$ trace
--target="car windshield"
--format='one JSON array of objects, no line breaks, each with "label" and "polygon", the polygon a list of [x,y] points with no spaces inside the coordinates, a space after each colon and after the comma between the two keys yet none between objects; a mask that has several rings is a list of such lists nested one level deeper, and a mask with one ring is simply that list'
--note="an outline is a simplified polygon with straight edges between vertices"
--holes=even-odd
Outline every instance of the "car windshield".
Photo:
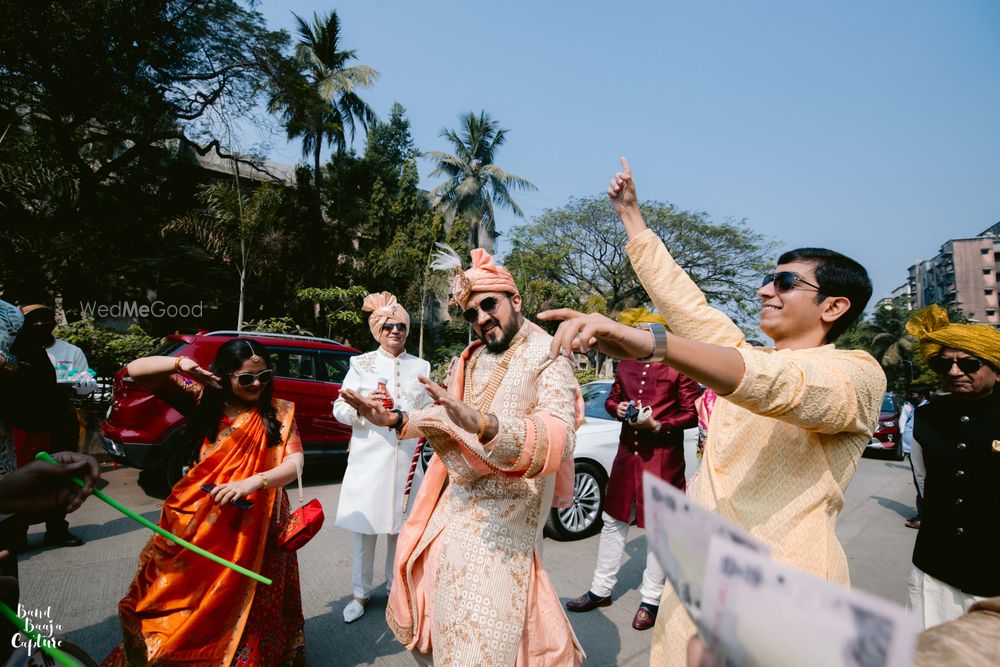
[{"label": "car windshield", "polygon": [[188,345],[185,341],[167,338],[166,337],[160,345],[150,356],[170,356],[175,352]]},{"label": "car windshield", "polygon": [[880,407],[881,412],[886,413],[894,413],[896,409],[895,403],[891,395],[885,395],[882,400],[881,409]]},{"label": "car windshield", "polygon": [[585,416],[588,418],[607,419],[611,418],[605,409],[604,405],[611,388],[611,382],[593,382],[586,385],[581,389],[585,407]]}]

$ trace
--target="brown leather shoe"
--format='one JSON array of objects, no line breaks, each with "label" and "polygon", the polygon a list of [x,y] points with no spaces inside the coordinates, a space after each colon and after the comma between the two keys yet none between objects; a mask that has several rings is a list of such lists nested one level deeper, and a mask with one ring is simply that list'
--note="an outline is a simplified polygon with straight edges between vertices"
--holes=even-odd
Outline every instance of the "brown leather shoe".
[{"label": "brown leather shoe", "polygon": [[610,596],[602,597],[594,597],[588,592],[579,597],[566,603],[566,607],[569,611],[576,612],[586,612],[594,609],[598,607],[605,607],[611,605],[612,601]]},{"label": "brown leather shoe", "polygon": [[645,607],[641,607],[637,610],[632,623],[632,627],[637,630],[642,631],[652,628],[655,624],[656,614]]}]

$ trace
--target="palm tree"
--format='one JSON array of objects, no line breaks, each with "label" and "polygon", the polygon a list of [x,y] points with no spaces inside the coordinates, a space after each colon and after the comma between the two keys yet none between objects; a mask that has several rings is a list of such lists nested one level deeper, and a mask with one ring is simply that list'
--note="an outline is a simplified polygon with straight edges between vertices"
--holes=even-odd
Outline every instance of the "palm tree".
[{"label": "palm tree", "polygon": [[312,157],[317,193],[321,184],[321,152],[324,142],[343,152],[353,140],[358,122],[367,131],[368,125],[376,120],[375,112],[356,94],[358,89],[371,87],[380,74],[368,65],[347,65],[357,57],[355,50],[341,50],[339,21],[336,11],[331,11],[324,19],[314,14],[312,25],[293,13],[297,23],[296,32],[299,38],[295,48],[295,63],[300,70],[276,85],[269,104],[272,112],[281,111],[289,139],[302,138],[303,157]]},{"label": "palm tree", "polygon": [[469,223],[469,244],[472,248],[481,247],[493,254],[497,234],[495,226],[494,205],[510,210],[519,217],[524,217],[521,209],[511,196],[511,191],[521,190],[534,191],[538,188],[528,180],[505,171],[494,163],[496,152],[505,142],[507,130],[501,128],[484,110],[477,116],[472,112],[460,117],[459,131],[444,129],[440,134],[453,145],[454,155],[438,151],[429,151],[425,155],[437,163],[432,176],[444,175],[447,179],[431,191],[436,205],[442,207],[447,215],[466,218]]},{"label": "palm tree", "polygon": [[202,210],[175,219],[163,226],[161,233],[165,236],[171,233],[179,233],[193,237],[207,252],[234,267],[239,279],[239,298],[237,330],[243,329],[245,286],[248,273],[257,273],[280,255],[279,250],[283,240],[279,225],[282,209],[282,189],[275,184],[265,184],[247,194],[237,185],[218,181],[199,187],[196,197]]}]

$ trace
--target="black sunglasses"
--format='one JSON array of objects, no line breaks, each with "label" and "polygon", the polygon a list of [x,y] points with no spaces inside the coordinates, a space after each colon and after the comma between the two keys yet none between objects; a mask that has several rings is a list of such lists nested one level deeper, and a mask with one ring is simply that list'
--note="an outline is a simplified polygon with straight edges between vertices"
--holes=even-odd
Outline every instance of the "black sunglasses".
[{"label": "black sunglasses", "polygon": [[954,365],[957,365],[960,371],[967,374],[972,374],[978,372],[985,363],[979,359],[971,357],[953,359],[937,356],[939,357],[933,357],[927,361],[927,365],[936,373],[941,374],[945,374],[949,373]]},{"label": "black sunglasses", "polygon": [[497,297],[488,297],[483,299],[478,305],[478,307],[474,306],[465,310],[463,314],[464,319],[471,324],[475,324],[478,319],[480,310],[484,313],[491,315],[495,313],[499,304]]},{"label": "black sunglasses", "polygon": [[797,285],[802,284],[815,288],[818,291],[822,291],[818,285],[808,282],[798,273],[787,271],[764,274],[761,287],[765,286],[773,282],[776,292],[780,293],[784,293],[794,289]]},{"label": "black sunglasses", "polygon": [[406,323],[400,322],[394,323],[387,323],[382,325],[382,330],[386,332],[391,332],[395,329],[398,329],[401,333],[405,333],[407,329]]},{"label": "black sunglasses", "polygon": [[245,372],[232,374],[232,377],[236,380],[240,387],[248,388],[253,385],[254,381],[257,380],[263,385],[267,384],[273,379],[273,370],[268,369],[255,373]]}]

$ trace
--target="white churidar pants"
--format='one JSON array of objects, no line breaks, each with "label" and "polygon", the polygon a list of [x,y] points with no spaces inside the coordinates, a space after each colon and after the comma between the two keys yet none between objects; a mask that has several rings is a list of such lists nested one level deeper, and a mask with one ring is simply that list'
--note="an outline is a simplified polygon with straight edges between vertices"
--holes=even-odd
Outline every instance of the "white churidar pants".
[{"label": "white churidar pants", "polygon": [[986,598],[966,593],[925,573],[915,566],[912,566],[908,587],[908,597],[906,608],[917,620],[923,630],[958,618],[966,613],[973,604]]},{"label": "white churidar pants", "polygon": [[[617,520],[603,512],[604,525],[602,529],[595,572],[590,591],[595,595],[602,597],[609,596],[615,584],[624,556],[629,523]],[[640,594],[643,603],[658,606],[661,598],[666,577],[664,571],[651,549],[647,545],[646,562]]]},{"label": "white churidar pants", "polygon": [[[372,534],[353,533],[354,541],[352,582],[353,594],[356,598],[367,600],[374,589],[373,575],[375,551],[378,535]],[[391,587],[393,582],[395,553],[398,534],[384,535],[387,543],[387,550],[385,566],[385,575],[387,592]]]}]

